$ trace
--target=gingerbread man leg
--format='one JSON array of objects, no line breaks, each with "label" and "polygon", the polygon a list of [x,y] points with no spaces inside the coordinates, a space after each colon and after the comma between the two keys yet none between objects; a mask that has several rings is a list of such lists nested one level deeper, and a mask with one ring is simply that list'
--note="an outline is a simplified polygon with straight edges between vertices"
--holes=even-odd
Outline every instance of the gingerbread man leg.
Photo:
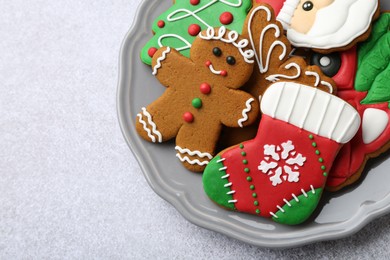
[{"label": "gingerbread man leg", "polygon": [[221,125],[216,123],[207,127],[197,127],[196,125],[202,122],[193,122],[193,124],[183,125],[178,134],[176,138],[176,145],[175,149],[177,153],[176,156],[183,164],[186,168],[192,171],[197,172],[202,172],[211,159],[213,158],[217,140],[221,130]]}]

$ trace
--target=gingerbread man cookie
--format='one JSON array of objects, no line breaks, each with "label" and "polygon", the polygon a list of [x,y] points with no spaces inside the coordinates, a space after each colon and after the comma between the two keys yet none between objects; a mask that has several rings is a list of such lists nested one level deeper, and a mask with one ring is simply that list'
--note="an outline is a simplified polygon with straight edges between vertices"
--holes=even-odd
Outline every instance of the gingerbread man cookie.
[{"label": "gingerbread man cookie", "polygon": [[252,50],[248,48],[248,41],[240,36],[237,32],[228,30],[224,27],[210,28],[200,33],[193,43],[191,49],[190,58],[185,57],[175,50],[169,47],[161,47],[154,56],[152,63],[153,73],[162,84],[168,88],[161,97],[145,108],[137,116],[136,128],[141,137],[148,141],[155,142],[163,142],[176,137],[176,155],[186,168],[192,171],[198,172],[202,171],[214,155],[215,147],[223,125],[231,127],[243,127],[252,123],[256,120],[259,109],[258,100],[249,94],[237,89],[245,84],[252,74],[254,62],[253,58],[254,54]]}]

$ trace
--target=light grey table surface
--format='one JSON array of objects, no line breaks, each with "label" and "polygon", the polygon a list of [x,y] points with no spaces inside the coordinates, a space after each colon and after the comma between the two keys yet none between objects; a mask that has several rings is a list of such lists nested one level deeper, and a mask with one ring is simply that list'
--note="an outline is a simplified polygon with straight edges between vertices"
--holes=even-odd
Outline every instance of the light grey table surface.
[{"label": "light grey table surface", "polygon": [[265,259],[342,258],[347,259],[390,258],[390,217],[386,216],[375,220],[355,235],[341,240],[318,243],[294,249],[274,250],[258,248],[198,227],[188,222],[169,204],[156,195],[147,184],[134,157],[122,137],[116,115],[116,92],[118,72],[118,56],[121,43],[133,20],[136,8],[142,0],[60,1],[39,0],[31,1],[0,1],[1,14],[0,19],[0,205],[0,259],[149,259],[153,258],[170,259],[176,258],[242,259],[258,258]]}]

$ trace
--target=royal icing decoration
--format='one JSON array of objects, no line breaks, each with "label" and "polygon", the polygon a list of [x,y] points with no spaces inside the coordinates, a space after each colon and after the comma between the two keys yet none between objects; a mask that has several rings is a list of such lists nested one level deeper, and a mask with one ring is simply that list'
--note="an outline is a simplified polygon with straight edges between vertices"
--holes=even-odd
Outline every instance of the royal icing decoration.
[{"label": "royal icing decoration", "polygon": [[165,60],[167,56],[168,52],[169,54],[171,50],[170,47],[166,47],[168,48],[164,51],[162,53],[161,57],[158,58],[157,61],[156,65],[154,66],[152,74],[155,76],[156,74],[157,76],[157,72],[161,67],[161,62]]},{"label": "royal icing decoration", "polygon": [[158,17],[153,24],[153,29],[154,35],[143,48],[141,52],[141,60],[147,64],[151,64],[152,55],[147,51],[153,48],[160,48],[163,46],[169,46],[174,48],[182,54],[189,57],[189,51],[195,38],[201,30],[214,27],[227,26],[229,29],[241,32],[243,22],[252,4],[251,1],[235,0],[210,0],[206,1],[192,0],[183,0],[174,2],[173,6]]},{"label": "royal icing decoration", "polygon": [[365,144],[369,144],[376,140],[383,132],[386,128],[388,126],[389,120],[388,114],[385,111],[377,109],[371,108],[369,108],[364,111],[362,123],[362,127],[363,141]]},{"label": "royal icing decoration", "polygon": [[[203,166],[203,165],[207,165],[209,162],[213,157],[211,154],[207,153],[203,153],[197,150],[193,151],[189,150],[188,148],[184,148],[184,149],[179,146],[176,146],[175,149],[178,153],[176,155],[177,159],[178,157],[181,162],[187,162],[191,164],[195,164]],[[200,158],[207,158],[210,160],[204,160],[200,161],[199,159],[191,159],[187,156],[189,155],[192,156],[196,156]]]},{"label": "royal icing decoration", "polygon": [[242,112],[242,118],[239,119],[237,123],[238,123],[238,124],[241,128],[243,127],[243,123],[247,121],[248,119],[248,111],[249,113],[252,109],[251,103],[254,102],[254,98],[249,98],[251,99],[248,99],[246,103],[246,107]]},{"label": "royal icing decoration", "polygon": [[280,146],[272,145],[264,145],[264,151],[265,159],[260,162],[258,169],[263,173],[268,175],[271,182],[274,187],[280,184],[284,181],[293,182],[298,182],[300,174],[299,171],[299,167],[303,166],[306,159],[302,154],[296,152],[295,147],[291,141],[283,142]]},{"label": "royal icing decoration", "polygon": [[[156,142],[156,137],[155,137],[156,135],[158,139],[157,141],[161,143],[162,141],[162,137],[161,133],[157,130],[157,127],[155,123],[153,122],[152,117],[145,107],[143,107],[142,110],[142,115],[141,113],[137,114],[139,121],[143,126],[144,131],[145,130],[152,141],[152,142]],[[148,122],[143,121],[143,117],[146,117],[148,121]],[[150,129],[149,130],[149,125],[152,128]]]},{"label": "royal icing decoration", "polygon": [[200,32],[199,37],[205,40],[217,40],[234,45],[240,52],[240,53],[244,58],[244,60],[248,63],[253,63],[255,62],[251,59],[253,58],[255,54],[253,50],[247,49],[248,45],[248,40],[245,39],[238,41],[239,36],[238,32],[234,31],[231,31],[227,33],[226,29],[227,28],[223,26],[219,28],[218,32],[215,31],[215,29],[210,27],[206,30],[206,34],[204,35]]}]

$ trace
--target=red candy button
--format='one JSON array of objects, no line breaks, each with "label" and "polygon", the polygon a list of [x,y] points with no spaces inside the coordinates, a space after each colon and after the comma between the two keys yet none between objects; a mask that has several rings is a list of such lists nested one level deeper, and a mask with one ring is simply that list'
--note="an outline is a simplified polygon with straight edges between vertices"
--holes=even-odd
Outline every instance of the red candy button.
[{"label": "red candy button", "polygon": [[191,112],[187,112],[183,114],[183,120],[188,123],[190,123],[194,121],[194,117],[192,113]]},{"label": "red candy button", "polygon": [[197,24],[191,24],[188,28],[188,33],[192,36],[196,36],[200,33],[201,29],[201,27]]},{"label": "red candy button", "polygon": [[206,94],[206,95],[210,93],[211,91],[211,86],[207,83],[202,83],[200,86],[200,90],[202,94]]},{"label": "red candy button", "polygon": [[227,71],[223,70],[220,72],[220,74],[221,76],[226,77],[227,75]]},{"label": "red candy button", "polygon": [[231,24],[233,21],[233,15],[229,12],[225,12],[221,14],[220,17],[220,22],[225,25]]},{"label": "red candy button", "polygon": [[165,27],[165,22],[161,20],[160,21],[159,20],[157,24],[159,28],[161,28]]},{"label": "red candy button", "polygon": [[200,1],[201,0],[190,0],[190,3],[193,5],[198,5]]},{"label": "red candy button", "polygon": [[153,57],[155,53],[156,53],[158,49],[154,47],[151,47],[148,51],[148,55],[151,57]]}]

